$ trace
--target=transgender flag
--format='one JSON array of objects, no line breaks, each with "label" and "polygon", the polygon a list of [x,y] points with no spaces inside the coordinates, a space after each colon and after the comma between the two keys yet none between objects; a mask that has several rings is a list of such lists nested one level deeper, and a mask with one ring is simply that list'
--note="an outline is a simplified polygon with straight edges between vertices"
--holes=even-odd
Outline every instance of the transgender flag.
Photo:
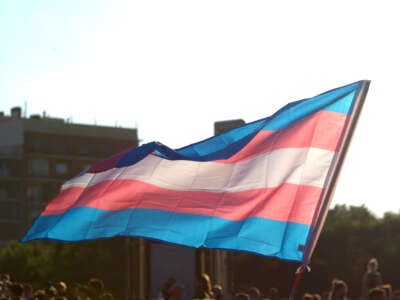
[{"label": "transgender flag", "polygon": [[120,236],[143,237],[193,247],[203,247],[246,251],[287,260],[300,261],[304,259],[306,250],[319,219],[323,214],[322,209],[328,182],[348,130],[355,101],[360,95],[364,80],[322,94],[312,98],[290,103],[271,116],[242,126],[200,142],[175,150],[156,142],[129,149],[94,165],[88,171],[69,180],[62,187],[57,197],[50,202],[25,235],[22,240],[47,239],[66,241],[77,241]]}]

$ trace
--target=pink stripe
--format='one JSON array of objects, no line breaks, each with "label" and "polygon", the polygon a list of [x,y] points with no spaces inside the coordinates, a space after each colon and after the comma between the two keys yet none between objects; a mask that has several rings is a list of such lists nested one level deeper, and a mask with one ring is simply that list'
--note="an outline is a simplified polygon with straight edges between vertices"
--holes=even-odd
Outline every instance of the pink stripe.
[{"label": "pink stripe", "polygon": [[[253,157],[259,154],[268,152],[276,149],[291,148],[314,147],[329,150],[336,151],[344,124],[348,115],[331,111],[326,111],[322,110],[290,126],[278,131],[264,130],[260,131],[245,147],[230,159],[218,161],[224,163],[230,163],[239,161]],[[94,165],[88,171],[88,173],[96,173],[114,168],[122,157],[135,148],[130,148]]]},{"label": "pink stripe", "polygon": [[[239,161],[253,157],[259,154],[268,152],[276,149],[291,148],[314,147],[329,150],[336,151],[344,124],[348,115],[331,111],[326,111],[322,110],[290,126],[278,131],[264,130],[260,131],[245,147],[230,159],[218,161],[224,163],[230,163]],[[89,169],[88,173],[96,173],[114,168],[122,157],[135,148],[131,148],[124,151],[94,165]]]},{"label": "pink stripe", "polygon": [[262,153],[269,152],[273,150],[285,148],[305,148],[312,147],[334,151],[336,151],[341,137],[343,127],[346,121],[348,115],[330,111],[320,111],[298,122],[293,125],[277,131],[265,130],[260,131],[244,148],[235,155],[228,159],[217,161],[223,163],[232,163],[253,157]]},{"label": "pink stripe", "polygon": [[300,186],[286,183],[277,188],[268,188],[230,193],[218,193],[198,191],[178,191],[166,189],[135,180],[116,180],[114,181],[106,181],[85,189],[74,187],[63,191],[52,201],[47,206],[42,215],[60,214],[72,207],[79,207],[86,206],[106,210],[120,210],[130,208],[140,208],[155,209],[185,213],[214,216],[232,220],[241,220],[251,217],[258,217],[282,221],[295,222],[305,224],[311,224],[314,211],[323,189],[309,186]]}]

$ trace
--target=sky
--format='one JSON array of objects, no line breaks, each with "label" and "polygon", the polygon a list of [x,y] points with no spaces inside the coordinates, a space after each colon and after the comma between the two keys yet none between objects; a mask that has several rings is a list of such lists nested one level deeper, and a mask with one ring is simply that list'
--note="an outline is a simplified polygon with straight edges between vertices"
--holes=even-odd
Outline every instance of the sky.
[{"label": "sky", "polygon": [[399,212],[398,175],[400,164],[397,139],[399,102],[398,76],[400,68],[400,44],[397,40],[400,23],[396,1],[343,1],[234,1],[207,0],[191,1],[51,0],[0,0],[0,110],[8,115],[12,107],[21,106],[24,115],[41,114],[70,120],[75,123],[137,128],[141,142],[158,141],[173,148],[181,147],[201,140],[213,135],[214,122],[240,118],[249,122],[268,116],[289,102],[311,97],[334,88],[364,79],[371,81],[369,91],[337,184],[331,207],[337,204],[365,206],[379,218],[386,212]]}]

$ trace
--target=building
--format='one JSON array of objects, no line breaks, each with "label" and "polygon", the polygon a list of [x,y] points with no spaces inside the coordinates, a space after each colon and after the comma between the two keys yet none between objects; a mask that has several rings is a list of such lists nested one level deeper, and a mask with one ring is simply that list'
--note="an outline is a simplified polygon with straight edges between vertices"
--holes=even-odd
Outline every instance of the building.
[{"label": "building", "polygon": [[61,184],[97,161],[128,148],[138,145],[137,129],[77,124],[71,123],[59,118],[54,118],[38,115],[32,115],[28,118],[21,116],[21,108],[16,107],[11,110],[10,116],[0,112],[0,248],[5,246],[7,242],[11,240],[20,239],[33,220],[41,211],[46,203],[58,193]]},{"label": "building", "polygon": [[[9,115],[0,112],[0,248],[5,246],[8,241],[21,238],[33,220],[42,210],[45,204],[57,194],[62,183],[79,173],[97,161],[128,148],[138,146],[137,129],[74,124],[61,119],[38,115],[32,115],[28,118],[22,116],[20,107],[14,107]],[[126,299],[155,299],[166,278],[172,276],[185,286],[185,296],[189,299],[194,293],[197,274],[206,273],[210,274],[213,282],[221,284],[229,296],[233,287],[232,278],[228,273],[232,273],[229,253],[221,250],[205,249],[196,249],[150,240],[126,237],[125,241],[126,251],[126,283]],[[243,124],[244,120],[229,120],[215,123],[214,133],[218,134]]]}]

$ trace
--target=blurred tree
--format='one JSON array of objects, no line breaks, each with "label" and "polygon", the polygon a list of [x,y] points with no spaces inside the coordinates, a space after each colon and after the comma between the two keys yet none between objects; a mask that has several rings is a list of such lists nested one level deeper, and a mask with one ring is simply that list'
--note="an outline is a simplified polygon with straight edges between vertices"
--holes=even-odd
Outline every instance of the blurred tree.
[{"label": "blurred tree", "polygon": [[[392,213],[387,213],[381,218],[377,218],[365,206],[357,206],[336,205],[329,212],[311,261],[311,271],[305,275],[299,296],[303,291],[320,293],[329,289],[333,278],[339,278],[345,280],[348,285],[350,298],[357,299],[361,292],[361,279],[369,259],[374,256],[378,259],[384,282],[390,283],[396,288],[400,287],[397,267],[400,263],[400,214]],[[50,280],[54,282],[61,280],[71,284],[75,282],[85,282],[92,277],[99,277],[103,279],[107,288],[113,292],[117,298],[123,298],[125,281],[124,276],[126,269],[124,238],[113,238],[101,240],[73,243],[64,243],[45,241],[37,241],[26,243],[12,242],[5,248],[0,251],[0,273],[9,272],[15,280],[32,283],[36,287],[42,287],[44,283]],[[278,288],[283,298],[288,296],[294,279],[294,275],[299,263],[293,262],[287,262],[242,252],[229,252],[232,263],[234,286],[234,292],[241,291],[246,291],[252,286],[258,287],[265,295],[270,287]]]},{"label": "blurred tree", "polygon": [[104,280],[106,288],[109,288],[116,296],[120,295],[122,297],[124,289],[124,269],[125,260],[123,243],[123,239],[117,238],[113,239],[72,243],[65,243],[49,241],[34,241],[26,243],[20,243],[16,241],[10,242],[0,253],[0,272],[12,274],[13,280],[32,283],[35,288],[43,287],[48,282],[64,281],[70,284],[77,283],[84,283],[93,277],[98,277]]}]

